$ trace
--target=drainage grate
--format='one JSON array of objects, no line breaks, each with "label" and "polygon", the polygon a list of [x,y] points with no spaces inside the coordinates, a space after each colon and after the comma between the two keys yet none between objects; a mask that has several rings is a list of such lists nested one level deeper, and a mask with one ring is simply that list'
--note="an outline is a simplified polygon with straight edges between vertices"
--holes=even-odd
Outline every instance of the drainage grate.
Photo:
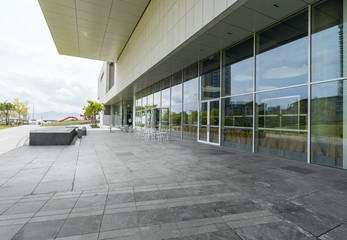
[{"label": "drainage grate", "polygon": [[304,174],[308,174],[315,173],[315,171],[309,169],[293,166],[287,166],[283,167],[280,167],[283,169],[299,173]]}]

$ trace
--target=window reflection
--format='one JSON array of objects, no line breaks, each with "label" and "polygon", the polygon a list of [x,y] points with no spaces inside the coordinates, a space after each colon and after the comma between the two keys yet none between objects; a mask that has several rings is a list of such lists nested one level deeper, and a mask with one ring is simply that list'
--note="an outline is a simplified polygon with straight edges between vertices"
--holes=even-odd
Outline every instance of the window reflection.
[{"label": "window reflection", "polygon": [[183,105],[183,131],[183,138],[187,139],[196,140],[197,138],[197,134],[198,114],[198,103],[194,103],[192,104],[187,104]]},{"label": "window reflection", "polygon": [[184,82],[184,103],[188,103],[197,102],[198,100],[198,64],[194,64],[183,71],[184,75],[183,74]]},{"label": "window reflection", "polygon": [[252,94],[222,99],[222,129],[223,145],[249,151],[252,151],[253,127],[253,97]]},{"label": "window reflection", "polygon": [[182,105],[171,106],[171,135],[177,137],[181,137],[181,126],[182,120],[181,122],[182,116]]},{"label": "window reflection", "polygon": [[311,116],[311,156],[312,162],[324,165],[343,168],[347,169],[347,160],[344,156],[344,151],[347,149],[343,147],[346,136],[344,136],[346,129],[345,125],[347,118],[346,97],[343,96],[346,88],[347,90],[347,81],[336,81],[334,82],[312,85]]},{"label": "window reflection", "polygon": [[344,43],[346,40],[346,36],[343,18],[345,17],[343,13],[346,8],[346,1],[336,0],[330,0],[328,1],[323,1],[313,6],[312,11],[312,81],[317,81],[331,79],[346,76],[343,63],[346,53]]},{"label": "window reflection", "polygon": [[160,91],[155,93],[154,94],[154,105],[153,103],[154,107],[160,107],[161,106],[161,102],[160,99],[161,95]]},{"label": "window reflection", "polygon": [[257,45],[256,68],[256,86],[257,90],[264,90],[287,86],[302,84],[307,83],[308,77],[308,39],[307,34],[308,18],[307,9],[305,11],[279,24],[278,24],[271,28],[257,34]]},{"label": "window reflection", "polygon": [[170,132],[170,112],[169,108],[163,108],[161,111],[161,130],[166,132]]},{"label": "window reflection", "polygon": [[174,105],[181,104],[182,102],[182,84],[182,83],[175,86],[171,87],[171,104]]},{"label": "window reflection", "polygon": [[220,55],[219,53],[206,59],[202,61],[201,61],[200,65],[201,83],[201,100],[204,100],[214,98],[218,98],[220,95],[220,81],[219,77],[220,71]]},{"label": "window reflection", "polygon": [[169,107],[170,105],[170,88],[169,88],[162,90],[161,96],[162,94],[162,106],[165,107]]},{"label": "window reflection", "polygon": [[277,155],[288,158],[302,161],[306,161],[307,143],[307,87],[299,87],[256,94],[257,102],[257,151]]},{"label": "window reflection", "polygon": [[210,120],[209,125],[209,141],[211,142],[218,143],[219,141],[219,102],[218,100],[216,101],[210,101],[209,103],[210,107],[209,112],[210,110],[209,116]]},{"label": "window reflection", "polygon": [[147,98],[147,105],[149,108],[153,107],[153,94],[150,94]]},{"label": "window reflection", "polygon": [[200,104],[199,121],[199,139],[205,141],[207,140],[207,130],[208,118],[207,113],[208,115],[208,107],[207,102],[201,102]]},{"label": "window reflection", "polygon": [[223,52],[223,96],[245,93],[253,91],[253,68],[254,64],[253,51],[253,38],[251,38],[228,49]]}]

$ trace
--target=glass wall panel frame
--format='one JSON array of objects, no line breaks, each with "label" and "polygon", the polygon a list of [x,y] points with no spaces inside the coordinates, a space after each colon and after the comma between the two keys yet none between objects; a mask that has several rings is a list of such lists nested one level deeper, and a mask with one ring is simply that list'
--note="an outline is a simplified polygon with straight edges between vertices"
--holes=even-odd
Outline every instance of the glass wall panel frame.
[{"label": "glass wall panel frame", "polygon": [[[161,99],[163,95],[168,96],[170,100],[160,107],[166,107],[170,110],[167,117],[170,118],[169,123],[171,127],[172,115],[171,109],[177,107],[182,108],[181,123],[181,136],[184,136],[184,128],[187,124],[187,114],[184,113],[186,105],[193,104],[198,104],[198,112],[197,116],[199,128],[201,120],[201,112],[200,105],[204,103],[208,105],[213,100],[219,101],[219,145],[223,145],[222,134],[222,119],[224,112],[222,116],[222,101],[227,101],[224,99],[231,97],[235,97],[249,94],[253,95],[253,130],[252,147],[253,152],[257,152],[255,148],[257,148],[256,131],[259,131],[258,125],[259,123],[257,112],[256,99],[257,96],[271,92],[285,90],[289,91],[294,88],[303,87],[307,89],[307,116],[304,117],[307,118],[307,142],[305,146],[307,148],[306,159],[307,163],[315,163],[311,161],[311,120],[311,112],[313,108],[311,105],[311,90],[314,85],[347,79],[346,76],[340,78],[312,80],[312,50],[312,22],[312,8],[317,5],[326,1],[322,0],[309,5],[307,7],[300,9],[289,16],[276,22],[270,26],[245,37],[244,39],[210,56],[214,56],[219,54],[219,68],[215,71],[219,71],[218,75],[219,85],[219,95],[213,98],[209,97],[207,99],[203,97],[202,90],[202,73],[204,73],[201,63],[210,58],[202,59],[198,61],[198,98],[196,102],[185,100],[185,83],[191,79],[185,79],[184,68],[182,71],[182,81],[178,84],[182,83],[182,102],[175,104],[171,101],[172,95],[172,87],[174,87],[176,82],[172,80],[173,75],[161,81],[160,83]],[[257,50],[256,45],[259,33],[278,25],[300,14],[305,11],[308,11],[307,34],[304,38],[305,44],[307,43],[307,75],[304,76],[306,80],[297,84],[295,83],[282,86],[276,86],[270,89],[257,89],[256,85],[258,78],[256,69],[257,67]],[[224,95],[221,87],[223,87],[222,80],[223,76],[223,51],[227,50],[252,37],[253,37],[253,75],[253,87],[252,91],[243,93],[230,93],[230,95]],[[289,124],[294,120],[290,118],[282,120],[276,119],[275,115],[283,116],[283,114],[295,114],[285,110],[279,114],[275,109],[268,109],[270,112],[266,119],[266,126],[268,123],[271,129],[281,128],[281,124]],[[136,106],[141,105],[148,101],[148,93],[146,89],[136,94],[137,100]],[[281,101],[280,98],[268,99],[266,105],[277,101],[281,102],[292,101],[291,98],[283,97]],[[200,143],[200,131],[197,131],[197,139]],[[140,109],[136,109],[136,113],[144,113]],[[297,114],[295,119],[301,118]],[[141,121],[139,116],[137,122]],[[280,155],[280,157],[287,157]],[[169,84],[167,80],[169,78]],[[298,122],[302,121],[299,119]],[[189,68],[190,66],[185,67]]]}]

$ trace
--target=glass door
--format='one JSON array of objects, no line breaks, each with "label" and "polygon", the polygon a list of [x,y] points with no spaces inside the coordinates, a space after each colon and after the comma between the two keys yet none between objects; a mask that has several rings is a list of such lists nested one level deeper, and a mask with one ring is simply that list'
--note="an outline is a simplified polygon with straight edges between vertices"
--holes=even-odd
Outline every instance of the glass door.
[{"label": "glass door", "polygon": [[219,100],[214,100],[216,101],[211,101],[201,102],[200,105],[199,128],[199,141],[210,143],[219,144]]}]

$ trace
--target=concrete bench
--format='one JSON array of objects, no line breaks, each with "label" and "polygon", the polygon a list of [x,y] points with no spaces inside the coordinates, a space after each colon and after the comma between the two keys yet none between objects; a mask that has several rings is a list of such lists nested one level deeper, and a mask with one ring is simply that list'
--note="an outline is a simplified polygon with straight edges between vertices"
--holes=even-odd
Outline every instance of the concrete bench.
[{"label": "concrete bench", "polygon": [[42,127],[39,129],[30,131],[30,136],[29,145],[70,145],[72,141],[76,134],[76,127],[54,126],[56,127]]}]

